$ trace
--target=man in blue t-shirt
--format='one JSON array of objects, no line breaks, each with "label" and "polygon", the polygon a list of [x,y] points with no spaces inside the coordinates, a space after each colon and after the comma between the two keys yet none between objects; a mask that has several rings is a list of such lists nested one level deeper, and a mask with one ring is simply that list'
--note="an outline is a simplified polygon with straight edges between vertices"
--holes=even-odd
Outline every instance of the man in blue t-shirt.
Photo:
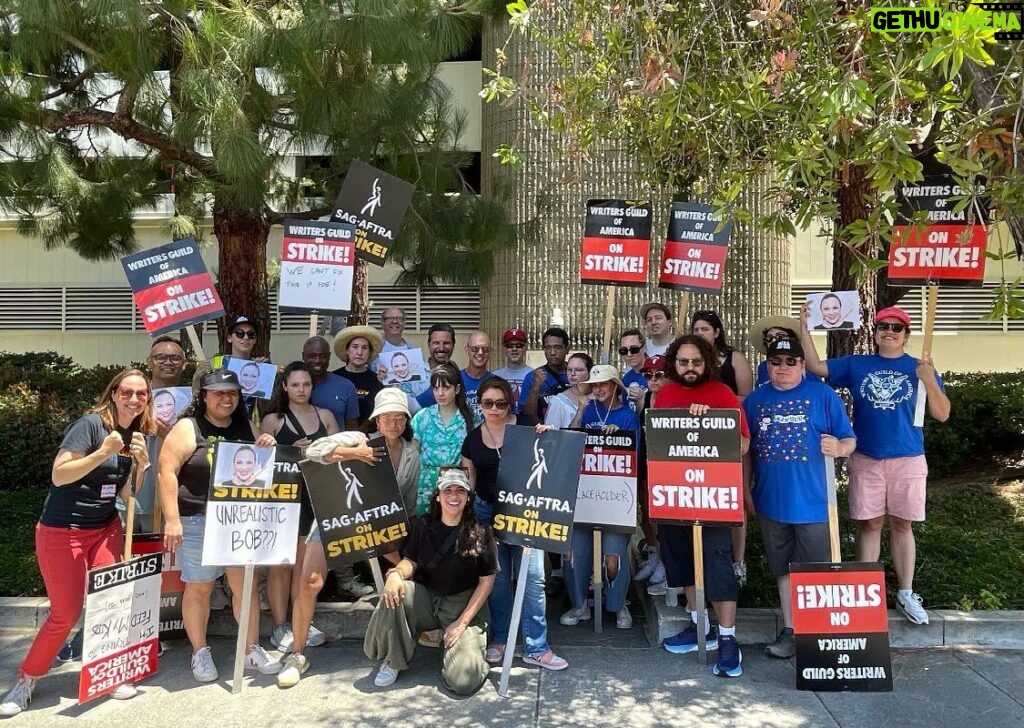
[{"label": "man in blue t-shirt", "polygon": [[[467,367],[459,371],[462,381],[467,402],[475,417],[482,419],[482,412],[477,400],[477,392],[480,384],[486,379],[494,375],[488,368],[491,349],[489,336],[485,332],[477,331],[469,335],[465,347],[468,363]],[[436,404],[432,388],[428,388],[416,397],[416,401],[421,409]]]},{"label": "man in blue t-shirt", "polygon": [[312,405],[330,410],[340,426],[344,426],[348,430],[356,430],[359,425],[359,409],[358,396],[354,385],[347,379],[328,371],[332,349],[326,339],[320,336],[315,336],[306,340],[302,349],[302,360],[311,370],[313,382],[313,390],[309,400]]},{"label": "man in blue t-shirt", "polygon": [[849,460],[850,480],[849,504],[851,517],[858,522],[856,546],[858,561],[879,561],[882,527],[888,515],[893,562],[898,581],[896,607],[913,624],[926,624],[930,621],[919,596],[912,589],[916,557],[916,546],[912,528],[913,521],[924,521],[927,466],[924,454],[923,428],[914,426],[915,405],[919,389],[923,386],[929,415],[941,422],[949,418],[950,404],[930,357],[919,360],[904,352],[910,330],[910,316],[897,306],[884,309],[875,315],[874,337],[877,353],[872,355],[854,355],[821,362],[806,327],[808,308],[805,304],[800,337],[807,349],[807,368],[829,378],[831,386],[848,388],[854,403],[854,428],[858,438],[857,453]]},{"label": "man in blue t-shirt", "polygon": [[639,411],[648,388],[647,381],[641,372],[647,356],[644,334],[637,328],[632,328],[621,332],[618,353],[624,360],[627,367],[623,373],[622,380],[625,390],[623,397],[623,402],[628,404],[635,414]]},{"label": "man in blue t-shirt", "polygon": [[769,384],[755,389],[742,403],[751,432],[750,450],[753,472],[752,500],[759,519],[769,569],[776,578],[785,625],[774,643],[767,647],[767,655],[779,658],[790,658],[795,652],[790,591],[789,563],[794,562],[829,562],[831,557],[828,511],[829,493],[826,473],[827,457],[845,457],[853,452],[857,443],[842,401],[829,386],[804,378],[804,354],[799,341],[792,339],[776,339],[767,347]]},{"label": "man in blue t-shirt", "polygon": [[543,423],[547,412],[547,405],[549,398],[567,389],[569,384],[566,372],[566,361],[568,356],[569,336],[563,328],[552,327],[543,332],[541,340],[546,364],[527,374],[523,381],[518,402],[518,411],[527,416],[535,416]]}]

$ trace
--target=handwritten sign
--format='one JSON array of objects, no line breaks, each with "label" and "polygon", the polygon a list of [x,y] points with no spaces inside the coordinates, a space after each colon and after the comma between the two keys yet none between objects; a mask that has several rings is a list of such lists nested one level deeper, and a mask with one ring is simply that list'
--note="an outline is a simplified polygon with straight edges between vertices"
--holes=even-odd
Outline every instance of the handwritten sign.
[{"label": "handwritten sign", "polygon": [[355,226],[343,223],[296,220],[285,220],[282,244],[279,296],[279,306],[284,309],[317,311],[328,314],[345,314],[351,307],[355,253]]},{"label": "handwritten sign", "polygon": [[668,230],[659,277],[659,287],[681,291],[716,294],[721,292],[732,222],[726,222],[719,231],[720,218],[714,215],[710,206],[696,203],[676,202],[671,206]]},{"label": "handwritten sign", "polygon": [[649,266],[651,230],[652,223],[650,202],[637,203],[618,200],[590,199],[587,204],[581,255],[580,279],[582,283],[636,286],[646,286]]},{"label": "handwritten sign", "polygon": [[157,671],[161,577],[161,555],[149,554],[120,563],[89,571],[88,578],[83,635],[82,667],[79,685],[79,702],[83,703],[111,692],[121,685],[136,682]]},{"label": "handwritten sign", "polygon": [[162,564],[160,598],[159,630],[161,639],[171,639],[185,636],[183,620],[181,611],[184,588],[176,552],[164,550],[162,533],[151,533],[147,534],[134,534],[132,542],[132,556],[155,554],[162,556]]},{"label": "handwritten sign", "polygon": [[634,432],[624,430],[607,435],[599,430],[587,430],[585,447],[580,471],[579,484],[573,522],[602,527],[607,530],[632,533],[636,527],[637,509],[637,438]]}]

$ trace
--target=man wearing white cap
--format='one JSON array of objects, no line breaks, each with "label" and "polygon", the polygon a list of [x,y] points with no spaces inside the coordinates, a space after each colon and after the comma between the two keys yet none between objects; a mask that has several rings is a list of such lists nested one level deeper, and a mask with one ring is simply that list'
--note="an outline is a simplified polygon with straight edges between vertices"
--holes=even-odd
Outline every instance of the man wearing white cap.
[{"label": "man wearing white cap", "polygon": [[877,561],[880,557],[882,527],[888,515],[893,563],[898,579],[897,608],[912,624],[929,624],[929,617],[922,604],[922,598],[912,589],[916,560],[916,545],[912,529],[913,521],[924,521],[927,465],[924,453],[923,428],[914,426],[915,405],[919,387],[923,384],[927,399],[927,412],[941,423],[949,418],[950,403],[930,358],[918,360],[906,353],[905,348],[910,332],[910,316],[897,306],[877,311],[874,324],[876,354],[847,356],[822,362],[818,356],[806,324],[810,306],[804,305],[800,334],[806,351],[808,369],[828,378],[831,386],[848,388],[853,400],[857,451],[849,460],[850,479],[849,502],[851,518],[858,521],[857,542],[858,561]]}]

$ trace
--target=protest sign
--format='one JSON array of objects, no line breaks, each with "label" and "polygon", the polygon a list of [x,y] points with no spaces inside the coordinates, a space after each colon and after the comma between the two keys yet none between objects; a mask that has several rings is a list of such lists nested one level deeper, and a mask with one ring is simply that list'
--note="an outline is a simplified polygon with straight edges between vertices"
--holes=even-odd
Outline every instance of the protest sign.
[{"label": "protest sign", "polygon": [[[334,464],[321,464],[305,460],[301,465],[329,568],[338,568],[398,550],[408,534],[408,518],[390,457],[384,457],[380,463],[370,465],[354,459]],[[385,445],[382,437],[369,442],[370,447],[381,447]]]},{"label": "protest sign", "polygon": [[288,310],[306,310],[329,314],[345,314],[351,307],[355,253],[355,229],[352,224],[286,219],[283,224],[284,232],[282,243],[279,297],[279,307]]},{"label": "protest sign", "polygon": [[145,534],[135,534],[132,543],[132,556],[152,554],[160,554],[162,561],[160,592],[159,623],[159,632],[161,639],[170,639],[185,636],[182,614],[182,599],[184,591],[184,583],[181,578],[181,572],[174,552],[164,550],[162,533],[149,533]]},{"label": "protest sign", "polygon": [[91,570],[88,575],[83,632],[82,667],[80,675],[78,700],[82,703],[111,692],[123,684],[136,682],[156,672],[159,643],[158,623],[160,606],[161,571],[161,554],[149,554],[109,566]]},{"label": "protest sign", "polygon": [[807,325],[808,329],[814,331],[855,330],[860,328],[860,304],[858,291],[830,291],[810,293],[806,297],[806,302],[810,305]]},{"label": "protest sign", "polygon": [[563,430],[549,430],[538,436],[532,427],[512,426],[506,428],[497,480],[497,496],[494,511],[493,530],[497,539],[506,543],[562,553],[568,549],[577,497],[580,469],[586,438],[583,432]]},{"label": "protest sign", "polygon": [[[968,209],[956,210],[960,198],[967,194],[949,175],[926,176],[920,183],[898,185],[896,192],[899,208],[894,223],[893,238],[889,249],[887,283],[893,286],[935,285],[954,286],[981,286],[983,282],[987,236],[984,224],[984,206],[974,211],[973,223],[969,221]],[[922,217],[924,221],[915,222],[915,217]]]},{"label": "protest sign", "polygon": [[222,365],[238,376],[242,396],[263,399],[269,399],[272,395],[278,371],[277,365],[270,363],[259,363],[249,360],[224,355],[220,360]]},{"label": "protest sign", "polygon": [[355,253],[359,258],[383,267],[389,251],[394,242],[406,211],[411,201],[415,187],[410,183],[374,168],[359,160],[352,160],[330,220],[355,225]]},{"label": "protest sign", "polygon": [[876,562],[846,563],[795,563],[790,565],[790,590],[796,651],[797,689],[819,691],[891,691],[893,687],[883,565]]},{"label": "protest sign", "polygon": [[674,202],[671,207],[668,231],[659,276],[659,287],[679,291],[717,294],[721,291],[731,229],[731,221],[727,221],[719,231],[720,218],[715,216],[710,206],[696,203]]},{"label": "protest sign", "polygon": [[192,399],[192,391],[190,387],[154,388],[152,401],[153,415],[170,425],[174,424],[191,403]]},{"label": "protest sign", "polygon": [[137,307],[140,311],[146,331],[153,337],[222,316],[225,312],[194,238],[186,238],[123,257],[121,261]]},{"label": "protest sign", "polygon": [[633,432],[624,430],[608,435],[599,430],[585,430],[586,442],[579,477],[579,484],[574,516],[574,523],[597,526],[609,531],[634,532],[636,527],[637,471],[637,435]]},{"label": "protest sign", "polygon": [[634,286],[645,286],[647,282],[650,252],[651,224],[651,206],[649,202],[629,202],[624,200],[589,199],[587,203],[580,267],[581,283]]},{"label": "protest sign", "polygon": [[211,475],[211,489],[207,505],[202,560],[203,566],[233,566],[294,564],[300,514],[300,477],[296,463],[275,459],[275,448],[256,447],[250,444],[219,441],[214,446],[215,467]]},{"label": "protest sign", "polygon": [[650,516],[653,521],[684,522],[710,524],[743,524],[742,470],[740,444],[740,413],[734,409],[710,409],[705,415],[695,416],[682,408],[645,411],[648,458],[648,481]]},{"label": "protest sign", "polygon": [[425,382],[429,382],[429,376],[423,354],[420,349],[411,348],[384,352],[379,356],[379,362],[386,370],[384,381],[385,386],[396,386],[405,390],[406,385],[413,389]]}]

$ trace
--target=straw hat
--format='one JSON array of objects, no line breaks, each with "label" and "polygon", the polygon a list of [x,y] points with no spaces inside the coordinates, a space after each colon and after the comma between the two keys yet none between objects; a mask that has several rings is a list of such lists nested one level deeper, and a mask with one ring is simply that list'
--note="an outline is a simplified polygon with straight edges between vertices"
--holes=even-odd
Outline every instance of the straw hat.
[{"label": "straw hat", "polygon": [[772,328],[790,329],[799,335],[801,327],[800,321],[794,317],[777,316],[770,316],[760,319],[750,326],[747,336],[749,343],[763,355],[766,355],[766,347],[764,341],[764,332]]},{"label": "straw hat", "polygon": [[369,326],[350,326],[343,329],[335,336],[333,348],[335,353],[341,361],[347,362],[347,347],[354,338],[364,338],[368,341],[371,348],[371,357],[380,352],[383,344],[383,337],[381,333]]},{"label": "straw hat", "polygon": [[619,377],[618,372],[614,366],[606,364],[598,364],[591,369],[589,379],[585,382],[580,382],[578,386],[581,393],[587,396],[591,391],[591,385],[604,382],[614,382],[620,390],[625,390],[623,383]]}]

